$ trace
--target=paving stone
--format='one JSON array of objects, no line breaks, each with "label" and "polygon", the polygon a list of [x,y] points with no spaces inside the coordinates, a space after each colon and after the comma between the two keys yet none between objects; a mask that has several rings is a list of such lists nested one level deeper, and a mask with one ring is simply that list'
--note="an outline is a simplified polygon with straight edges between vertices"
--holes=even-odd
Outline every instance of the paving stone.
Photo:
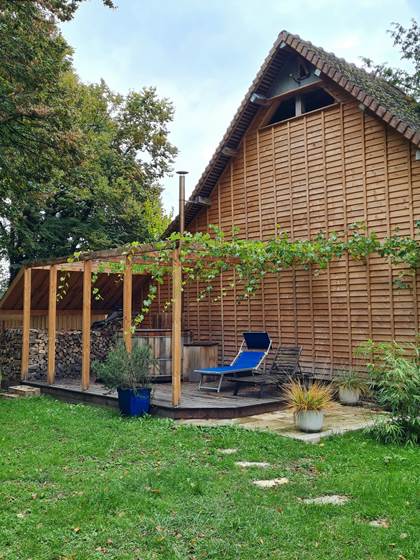
[{"label": "paving stone", "polygon": [[[372,411],[360,406],[344,406],[338,403],[333,403],[331,407],[326,413],[323,432],[317,433],[304,433],[297,430],[295,426],[292,412],[286,409],[267,413],[228,420],[229,425],[233,425],[250,430],[262,431],[266,431],[305,442],[315,444],[320,442],[323,438],[365,428],[372,425],[379,413]],[[206,420],[183,420],[182,423],[206,426],[217,426],[226,425],[228,421],[214,419]]]},{"label": "paving stone", "polygon": [[261,488],[268,489],[266,488],[271,488],[287,484],[290,483],[288,479],[284,477],[281,478],[270,479],[264,480],[255,480],[254,479],[253,484]]},{"label": "paving stone", "polygon": [[315,504],[322,505],[326,504],[339,505],[343,505],[349,501],[349,497],[340,495],[325,495],[327,496],[322,496],[314,498],[307,498],[300,500],[306,504]]},{"label": "paving stone", "polygon": [[238,452],[238,449],[236,448],[226,448],[224,449],[220,449],[217,451],[221,454],[228,455],[234,454]]},{"label": "paving stone", "polygon": [[389,528],[389,524],[390,526],[388,519],[384,518],[379,518],[369,522],[369,525],[374,527],[385,528]]},{"label": "paving stone", "polygon": [[244,461],[238,461],[234,463],[236,465],[243,468],[266,468],[271,466],[270,463],[266,462],[262,462]]}]

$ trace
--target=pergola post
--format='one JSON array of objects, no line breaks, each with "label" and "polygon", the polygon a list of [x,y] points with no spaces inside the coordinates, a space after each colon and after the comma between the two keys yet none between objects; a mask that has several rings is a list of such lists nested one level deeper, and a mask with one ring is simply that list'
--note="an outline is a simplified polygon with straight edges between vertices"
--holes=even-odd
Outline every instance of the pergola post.
[{"label": "pergola post", "polygon": [[182,304],[182,270],[179,252],[179,249],[175,249],[173,254],[172,275],[172,402],[173,406],[179,406],[181,397],[181,378],[182,356],[182,335],[181,326]]},{"label": "pergola post", "polygon": [[31,300],[31,268],[25,268],[23,276],[23,312],[22,335],[22,346],[21,369],[21,379],[25,381],[28,377],[29,367],[30,337],[30,322]]},{"label": "pergola post", "polygon": [[[172,269],[172,367],[172,406],[180,406],[181,396],[182,345],[182,266],[180,258],[182,242],[182,238],[173,252]],[[184,234],[185,218],[185,179],[186,171],[178,171],[179,179],[179,231],[182,236]]]},{"label": "pergola post", "polygon": [[55,363],[56,341],[56,312],[57,290],[57,265],[51,265],[49,272],[49,292],[48,315],[48,363],[47,380],[48,384],[53,384],[55,381]]},{"label": "pergola post", "polygon": [[127,352],[131,352],[132,348],[132,333],[131,329],[132,325],[132,266],[131,262],[127,257],[124,272],[123,295],[123,334],[125,345]]},{"label": "pergola post", "polygon": [[90,341],[91,319],[91,286],[92,262],[88,260],[84,261],[83,280],[83,301],[82,324],[82,375],[81,386],[82,390],[86,390],[89,388],[90,376]]}]

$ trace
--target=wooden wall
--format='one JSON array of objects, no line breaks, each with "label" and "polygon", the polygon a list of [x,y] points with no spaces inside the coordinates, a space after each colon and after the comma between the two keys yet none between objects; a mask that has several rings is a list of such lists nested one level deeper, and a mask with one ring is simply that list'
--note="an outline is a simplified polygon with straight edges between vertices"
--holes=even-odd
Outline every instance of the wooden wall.
[{"label": "wooden wall", "polygon": [[[82,317],[81,312],[69,312],[65,313],[57,313],[57,330],[59,331],[82,330]],[[0,311],[0,329],[15,328],[22,328],[22,312],[4,311]],[[41,313],[32,313],[31,316],[30,328],[35,329],[48,329],[48,316],[46,312]],[[92,322],[104,319],[106,314],[92,312]]]},{"label": "wooden wall", "polygon": [[[356,102],[347,98],[331,107],[264,128],[258,127],[264,115],[251,127],[241,145],[240,153],[231,161],[211,195],[211,207],[203,210],[189,227],[190,231],[203,231],[211,224],[217,224],[228,234],[234,225],[240,229],[240,235],[249,239],[271,239],[278,229],[287,231],[292,239],[305,239],[320,232],[343,231],[354,221],[363,221],[381,237],[390,234],[398,227],[401,234],[413,235],[415,220],[420,218],[420,162],[415,160],[415,150],[403,137],[376,118],[359,110]],[[304,348],[304,361],[307,368],[328,370],[352,363],[354,346],[370,337],[379,340],[411,340],[418,329],[418,304],[420,288],[418,275],[407,289],[396,289],[394,282],[399,270],[382,258],[370,257],[367,264],[343,258],[325,271],[306,271],[300,268],[267,278],[256,296],[249,303],[237,303],[235,288],[219,302],[208,300],[197,304],[198,285],[187,287],[185,294],[185,328],[192,330],[195,339],[219,341],[221,349],[220,359],[231,359],[237,350],[242,331],[249,329],[267,329],[276,344],[301,344]],[[220,285],[227,285],[231,278],[220,278]]]}]

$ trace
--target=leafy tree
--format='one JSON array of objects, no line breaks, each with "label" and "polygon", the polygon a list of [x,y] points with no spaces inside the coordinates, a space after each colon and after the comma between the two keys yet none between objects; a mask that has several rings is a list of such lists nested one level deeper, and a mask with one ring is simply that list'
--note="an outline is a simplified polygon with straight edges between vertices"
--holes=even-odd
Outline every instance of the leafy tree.
[{"label": "leafy tree", "polygon": [[[113,246],[133,240],[150,240],[164,229],[168,220],[161,209],[159,181],[170,169],[175,149],[168,141],[168,125],[173,115],[172,105],[165,99],[160,99],[152,87],[123,96],[111,92],[104,82],[94,85],[84,85],[71,68],[71,50],[57,29],[57,21],[70,20],[82,0],[51,0],[15,2],[0,0],[0,256],[9,260],[11,278],[23,260],[62,255],[81,249],[98,249]],[[104,4],[113,7],[112,2],[104,0]]]},{"label": "leafy tree", "polygon": [[420,103],[420,27],[418,22],[413,18],[410,25],[407,29],[403,25],[394,22],[391,24],[392,28],[388,31],[393,39],[395,47],[399,48],[401,55],[401,60],[407,62],[411,65],[411,70],[407,70],[400,68],[392,68],[386,62],[381,64],[374,64],[372,60],[368,58],[362,58],[365,66],[379,76],[399,87],[415,100],[418,103]]}]

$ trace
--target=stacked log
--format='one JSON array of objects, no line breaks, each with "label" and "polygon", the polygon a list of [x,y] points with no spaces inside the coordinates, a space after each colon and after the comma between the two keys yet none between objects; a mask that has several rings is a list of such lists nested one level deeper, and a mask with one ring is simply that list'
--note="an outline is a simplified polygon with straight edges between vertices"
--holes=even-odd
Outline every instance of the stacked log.
[{"label": "stacked log", "polygon": [[[82,341],[82,331],[56,331],[56,377],[80,378],[81,373]],[[22,329],[7,329],[0,333],[0,373],[3,379],[15,380],[20,376],[22,345]],[[46,379],[48,356],[48,330],[30,329],[29,379]],[[104,329],[91,331],[91,360],[103,360],[107,354],[115,339],[115,332],[119,326],[108,325]]]}]

